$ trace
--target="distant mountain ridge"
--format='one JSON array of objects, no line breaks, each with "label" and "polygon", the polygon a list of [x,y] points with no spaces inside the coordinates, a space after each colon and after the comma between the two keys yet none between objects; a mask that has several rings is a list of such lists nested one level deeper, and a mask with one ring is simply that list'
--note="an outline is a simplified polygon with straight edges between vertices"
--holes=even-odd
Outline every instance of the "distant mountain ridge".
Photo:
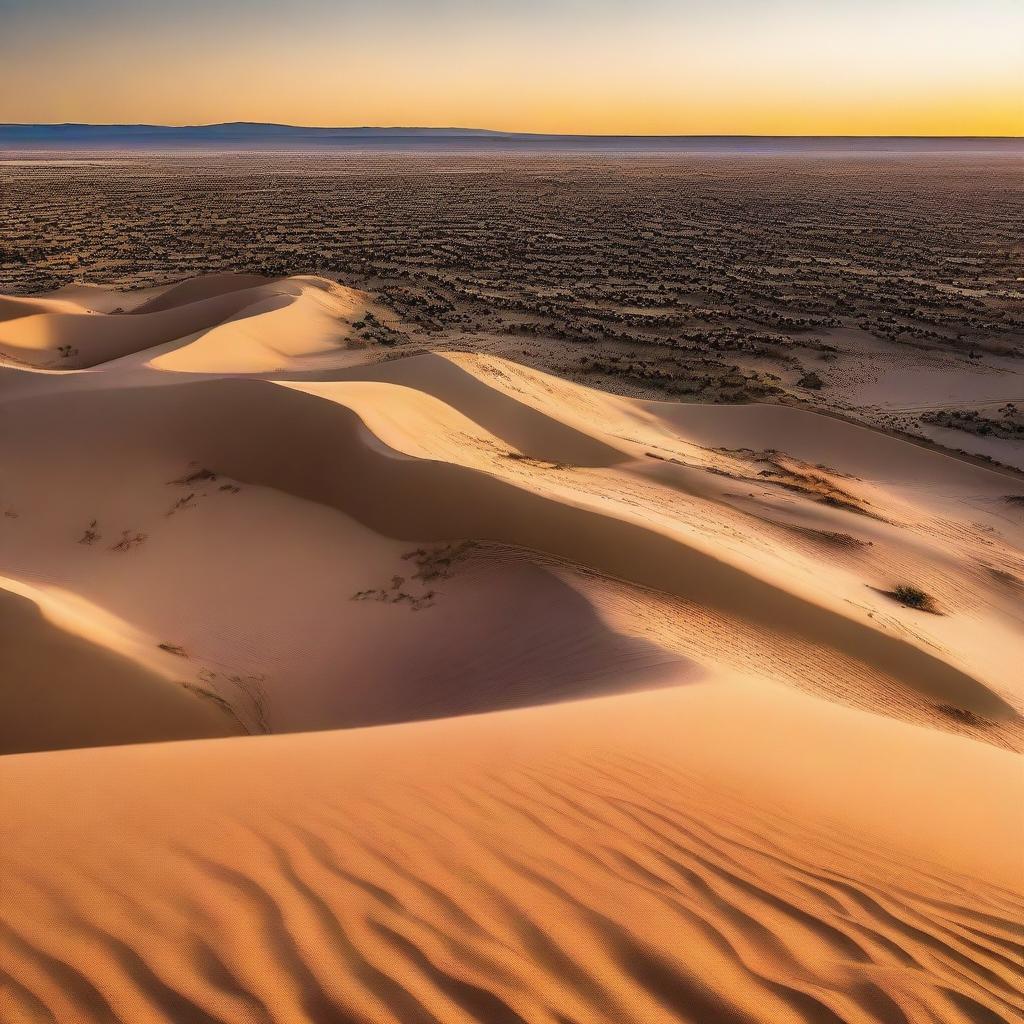
[{"label": "distant mountain ridge", "polygon": [[99,124],[68,122],[62,123],[18,124],[0,124],[0,132],[4,138],[75,138],[108,137],[222,138],[257,137],[288,138],[332,138],[414,136],[434,135],[468,137],[506,134],[485,129],[445,128],[429,128],[410,126],[379,127],[373,126],[317,127],[258,122],[230,122],[210,124],[177,126],[149,124]]},{"label": "distant mountain ridge", "polygon": [[508,132],[473,128],[396,126],[314,127],[252,122],[230,122],[217,124],[178,126],[139,124],[0,124],[0,150],[124,149],[252,151],[362,149],[421,150],[442,149],[589,151],[756,153],[760,152],[825,153],[864,152],[951,153],[1024,153],[1024,138],[809,136],[691,136],[566,135]]}]

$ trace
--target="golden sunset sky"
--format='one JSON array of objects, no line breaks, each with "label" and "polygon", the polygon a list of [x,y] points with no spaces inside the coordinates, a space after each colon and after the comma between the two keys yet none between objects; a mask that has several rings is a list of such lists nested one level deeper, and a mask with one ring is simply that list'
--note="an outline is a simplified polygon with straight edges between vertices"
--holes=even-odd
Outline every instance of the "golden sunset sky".
[{"label": "golden sunset sky", "polygon": [[241,120],[313,125],[403,125],[479,127],[534,132],[619,134],[877,134],[1024,135],[1024,0],[631,0],[418,0],[159,0],[0,0],[0,121],[191,124]]}]

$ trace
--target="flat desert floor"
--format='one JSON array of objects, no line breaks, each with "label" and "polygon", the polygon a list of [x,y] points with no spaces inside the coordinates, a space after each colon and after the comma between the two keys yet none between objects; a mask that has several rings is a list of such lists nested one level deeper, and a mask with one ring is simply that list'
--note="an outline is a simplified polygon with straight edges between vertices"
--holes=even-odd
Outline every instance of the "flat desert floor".
[{"label": "flat desert floor", "polygon": [[[1014,470],[1014,412],[992,450],[964,450],[883,421],[842,382],[856,364],[851,347],[818,364],[803,339],[774,342],[790,363],[771,391],[722,394],[761,358],[707,379],[691,394],[556,364],[585,347],[598,361],[631,349],[667,359],[667,342],[529,336],[474,321],[433,325],[381,281],[246,267],[243,271],[34,288],[26,275],[0,301],[0,1021],[135,1024],[415,1024],[650,1024],[1007,1022],[1024,1014],[1024,770],[1024,478]],[[871,344],[925,375],[878,385],[917,403],[911,383],[986,379],[973,399],[1011,404],[1020,374],[1014,286],[993,259],[974,328],[950,305],[931,349],[873,335]],[[675,346],[674,388],[698,361],[722,362],[695,344]],[[862,340],[871,332],[843,324],[813,331]],[[817,365],[829,386],[797,387]]]},{"label": "flat desert floor", "polygon": [[[208,273],[315,274],[375,295],[395,318],[366,324],[357,339],[393,350],[473,351],[497,355],[603,390],[654,400],[799,404],[1024,470],[1024,148],[1001,155],[833,154],[829,156],[688,156],[392,154],[13,153],[0,156],[0,292],[39,293],[85,280],[133,290]],[[72,366],[75,356],[67,349],[58,360]]]}]

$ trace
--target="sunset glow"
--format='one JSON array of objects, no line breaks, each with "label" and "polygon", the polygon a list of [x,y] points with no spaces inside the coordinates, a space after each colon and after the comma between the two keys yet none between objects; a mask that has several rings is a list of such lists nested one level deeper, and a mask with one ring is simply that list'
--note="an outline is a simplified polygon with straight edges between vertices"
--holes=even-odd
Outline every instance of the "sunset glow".
[{"label": "sunset glow", "polygon": [[0,0],[0,121],[187,124],[245,120],[314,125],[402,125],[479,127],[536,132],[622,134],[918,134],[1017,135],[1024,132],[1024,6],[1009,0],[916,0],[753,3],[749,0],[639,0],[635,3],[437,0],[430,3],[390,0],[375,4],[302,0],[289,4],[236,0],[219,4],[115,0]]}]

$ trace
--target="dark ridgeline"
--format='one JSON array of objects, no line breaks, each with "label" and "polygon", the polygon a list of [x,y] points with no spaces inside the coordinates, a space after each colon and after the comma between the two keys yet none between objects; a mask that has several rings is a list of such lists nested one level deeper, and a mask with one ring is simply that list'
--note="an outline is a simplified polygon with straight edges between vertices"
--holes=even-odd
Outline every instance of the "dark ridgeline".
[{"label": "dark ridgeline", "polygon": [[845,155],[862,153],[953,154],[1024,153],[1024,138],[1002,137],[700,136],[644,136],[560,135],[499,132],[482,129],[395,127],[350,127],[324,128],[242,122],[192,126],[59,124],[0,124],[0,150],[141,150],[318,151],[347,150],[410,151],[484,151],[639,153]]}]

